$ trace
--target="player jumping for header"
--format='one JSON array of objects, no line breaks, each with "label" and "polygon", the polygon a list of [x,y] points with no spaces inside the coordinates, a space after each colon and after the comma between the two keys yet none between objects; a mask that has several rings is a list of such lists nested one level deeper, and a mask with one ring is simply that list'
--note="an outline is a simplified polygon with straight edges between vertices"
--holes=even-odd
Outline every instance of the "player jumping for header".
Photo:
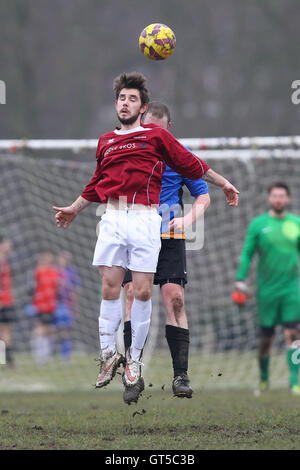
[{"label": "player jumping for header", "polygon": [[210,169],[206,163],[188,151],[166,130],[154,124],[141,125],[141,117],[146,110],[149,100],[145,77],[138,73],[123,73],[114,81],[115,107],[122,126],[100,137],[96,154],[97,166],[94,175],[82,193],[69,207],[52,207],[57,211],[56,218],[58,227],[68,227],[81,210],[92,202],[105,203],[107,209],[100,223],[100,230],[94,253],[93,265],[98,266],[102,280],[102,299],[100,308],[99,327],[101,358],[100,370],[95,387],[102,387],[108,384],[124,359],[116,349],[116,335],[122,316],[122,309],[120,294],[123,278],[127,268],[131,270],[133,278],[134,300],[131,312],[132,344],[126,363],[123,380],[126,387],[140,387],[141,379],[141,367],[140,358],[148,332],[150,323],[152,286],[161,244],[160,237],[161,217],[157,214],[162,176],[166,164],[184,176],[193,179],[202,177],[222,188],[229,206],[238,206],[238,190],[227,180]]}]

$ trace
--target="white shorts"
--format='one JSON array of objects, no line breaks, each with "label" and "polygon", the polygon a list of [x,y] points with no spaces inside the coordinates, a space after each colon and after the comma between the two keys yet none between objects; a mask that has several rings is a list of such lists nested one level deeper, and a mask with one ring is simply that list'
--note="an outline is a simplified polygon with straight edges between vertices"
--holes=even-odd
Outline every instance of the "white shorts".
[{"label": "white shorts", "polygon": [[155,273],[161,244],[160,234],[161,224],[161,217],[156,211],[150,210],[107,210],[103,216],[99,224],[100,228],[99,234],[95,249],[93,261],[93,265],[100,266],[119,266],[134,271]]}]

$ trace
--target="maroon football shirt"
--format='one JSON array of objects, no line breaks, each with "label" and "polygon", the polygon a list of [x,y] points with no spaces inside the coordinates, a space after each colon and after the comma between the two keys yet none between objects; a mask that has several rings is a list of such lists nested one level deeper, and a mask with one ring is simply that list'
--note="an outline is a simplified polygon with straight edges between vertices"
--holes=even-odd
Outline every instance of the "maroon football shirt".
[{"label": "maroon football shirt", "polygon": [[96,156],[97,160],[96,170],[91,180],[80,195],[88,201],[106,203],[108,198],[117,199],[122,196],[127,198],[127,202],[148,205],[159,204],[162,175],[165,169],[165,162],[175,171],[190,179],[198,179],[209,169],[208,165],[181,145],[170,132],[154,124],[140,125],[139,127],[128,130],[121,130],[117,128],[113,131],[102,135],[99,140]]}]

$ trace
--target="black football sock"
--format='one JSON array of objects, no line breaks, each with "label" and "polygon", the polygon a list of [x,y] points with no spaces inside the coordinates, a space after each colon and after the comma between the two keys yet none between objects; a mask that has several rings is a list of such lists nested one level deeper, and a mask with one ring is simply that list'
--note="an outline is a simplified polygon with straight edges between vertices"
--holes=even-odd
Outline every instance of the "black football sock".
[{"label": "black football sock", "polygon": [[8,365],[12,365],[14,364],[14,360],[11,346],[6,346],[5,352],[6,354],[6,361]]},{"label": "black football sock", "polygon": [[171,353],[174,373],[174,377],[182,375],[187,374],[188,366],[189,340],[189,330],[187,329],[171,326],[173,325],[166,325],[166,337],[169,347]]},{"label": "black football sock", "polygon": [[123,332],[124,336],[124,342],[125,354],[127,351],[131,346],[132,341],[131,324],[131,320],[124,322],[124,328]]}]

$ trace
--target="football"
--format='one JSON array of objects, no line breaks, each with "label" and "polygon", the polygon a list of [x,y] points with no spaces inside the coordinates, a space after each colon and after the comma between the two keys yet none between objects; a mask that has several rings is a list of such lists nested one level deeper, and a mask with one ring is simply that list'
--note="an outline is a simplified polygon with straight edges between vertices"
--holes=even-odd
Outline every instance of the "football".
[{"label": "football", "polygon": [[141,33],[139,39],[139,47],[143,54],[148,58],[152,60],[163,60],[169,57],[173,52],[175,48],[176,42],[176,38],[174,32],[167,26],[163,24],[158,23],[154,23],[147,26]]}]

